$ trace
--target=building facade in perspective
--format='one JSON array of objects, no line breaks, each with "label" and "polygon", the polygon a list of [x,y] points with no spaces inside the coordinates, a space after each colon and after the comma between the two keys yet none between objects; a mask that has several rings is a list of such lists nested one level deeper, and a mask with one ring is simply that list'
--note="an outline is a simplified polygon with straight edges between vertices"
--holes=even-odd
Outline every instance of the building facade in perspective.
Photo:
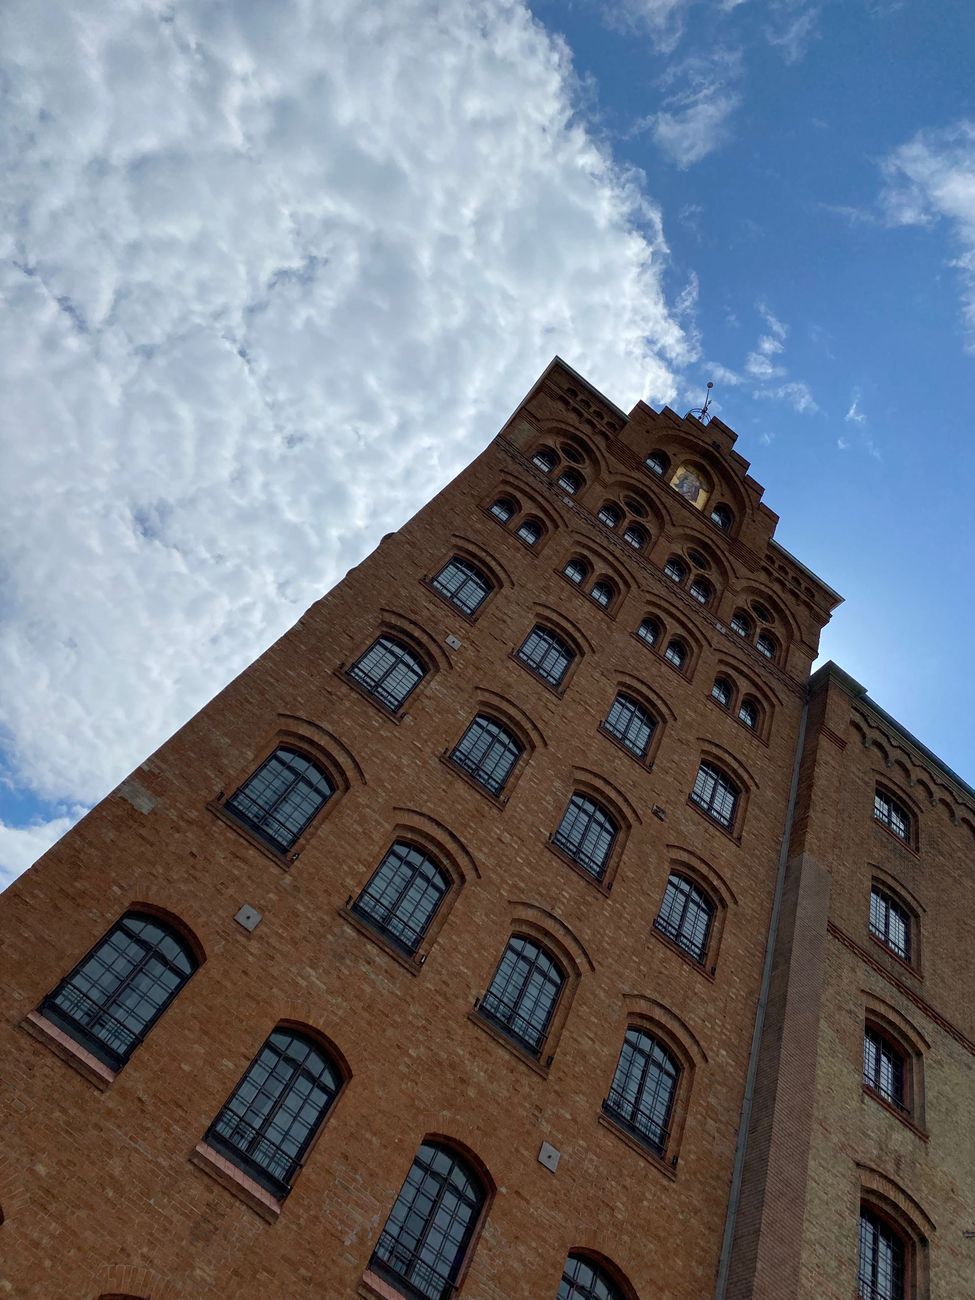
[{"label": "building facade in perspective", "polygon": [[48,1300],[796,1300],[975,1300],[975,794],[831,663],[810,676],[821,630],[840,598],[774,541],[775,520],[726,426],[637,405],[627,416],[556,359],[486,451],[130,776],[0,899],[4,1145],[0,1153],[0,1295]]}]

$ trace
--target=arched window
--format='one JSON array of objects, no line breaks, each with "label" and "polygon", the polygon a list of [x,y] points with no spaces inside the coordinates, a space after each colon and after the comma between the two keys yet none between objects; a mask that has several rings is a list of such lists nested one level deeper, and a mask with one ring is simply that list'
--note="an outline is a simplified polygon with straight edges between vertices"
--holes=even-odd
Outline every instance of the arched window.
[{"label": "arched window", "polygon": [[564,458],[574,464],[579,465],[584,463],[586,458],[581,451],[571,444],[567,443],[561,443],[559,449]]},{"label": "arched window", "polygon": [[550,473],[556,466],[558,459],[556,454],[551,448],[545,447],[539,447],[534,453],[532,457],[532,463],[546,474]]},{"label": "arched window", "polygon": [[739,610],[735,612],[731,620],[731,625],[732,630],[742,637],[746,637],[750,636],[752,628],[752,622],[745,613]]},{"label": "arched window", "polygon": [[738,712],[738,720],[751,729],[755,730],[758,726],[760,716],[758,707],[754,700],[746,698],[741,701]]},{"label": "arched window", "polygon": [[335,793],[335,786],[323,770],[308,757],[288,747],[279,747],[225,802],[224,807],[277,850],[286,851],[294,845],[325,803]]},{"label": "arched window", "polygon": [[733,825],[740,793],[734,782],[723,772],[713,764],[701,762],[691,795],[692,801],[723,827],[730,829]]},{"label": "arched window", "polygon": [[516,536],[528,546],[535,546],[541,538],[543,534],[543,529],[541,524],[535,519],[529,518],[522,521],[517,530]]},{"label": "arched window", "polygon": [[730,530],[733,520],[733,516],[731,510],[725,504],[717,504],[711,512],[710,518],[718,527],[725,531]]},{"label": "arched window", "polygon": [[493,585],[487,577],[472,564],[465,560],[455,556],[440,571],[433,580],[432,586],[463,613],[469,616],[474,614],[492,590]]},{"label": "arched window", "polygon": [[758,602],[753,602],[751,607],[757,619],[762,622],[771,624],[774,620],[772,615],[766,606]]},{"label": "arched window", "polygon": [[606,1272],[592,1261],[582,1256],[571,1254],[567,1258],[556,1300],[624,1300],[623,1292],[618,1288]]},{"label": "arched window", "polygon": [[657,643],[661,633],[660,624],[655,620],[650,617],[643,619],[637,630],[637,635],[651,646]]},{"label": "arched window", "polygon": [[596,603],[603,607],[608,607],[612,602],[614,594],[614,588],[608,581],[600,580],[594,584],[589,594]]},{"label": "arched window", "polygon": [[713,699],[723,707],[727,708],[730,704],[733,693],[733,688],[731,683],[726,677],[720,676],[715,679],[711,691],[711,695]]},{"label": "arched window", "polygon": [[775,638],[770,634],[766,632],[761,632],[757,638],[756,643],[756,649],[767,658],[774,661],[776,659],[778,647]]},{"label": "arched window", "polygon": [[644,519],[648,516],[648,511],[646,507],[642,502],[631,496],[627,496],[623,498],[623,505],[630,514],[640,519]]},{"label": "arched window", "polygon": [[677,669],[683,669],[687,659],[687,650],[685,645],[679,638],[674,638],[669,641],[664,653],[664,658]]},{"label": "arched window", "polygon": [[420,1148],[378,1240],[370,1262],[373,1270],[395,1284],[407,1286],[409,1295],[425,1300],[446,1300],[454,1295],[487,1195],[474,1170],[451,1149],[435,1142],[425,1142]]},{"label": "arched window", "polygon": [[660,911],[654,922],[654,926],[673,941],[697,961],[703,963],[706,955],[715,911],[713,904],[701,889],[679,873],[670,873]]},{"label": "arched window", "polygon": [[706,571],[711,568],[710,560],[701,552],[695,549],[691,549],[687,552],[688,558],[693,566],[698,569]]},{"label": "arched window", "polygon": [[679,557],[671,556],[666,563],[664,567],[664,573],[674,581],[678,583],[683,583],[687,576],[687,567]]},{"label": "arched window", "polygon": [[503,497],[494,501],[490,508],[490,513],[496,517],[500,522],[505,523],[509,522],[515,513],[517,508],[515,503],[510,497]]},{"label": "arched window", "polygon": [[874,815],[876,819],[901,840],[910,843],[912,838],[912,820],[910,812],[886,791],[878,787],[875,792]]},{"label": "arched window", "polygon": [[623,535],[625,541],[635,549],[642,550],[647,544],[648,536],[645,529],[636,524],[630,523],[626,528]]},{"label": "arched window", "polygon": [[605,1111],[658,1155],[664,1155],[670,1135],[669,1128],[681,1070],[675,1058],[659,1040],[644,1030],[631,1027],[627,1032],[610,1091],[603,1105]]},{"label": "arched window", "polygon": [[308,1147],[342,1085],[341,1072],[324,1050],[304,1034],[278,1027],[270,1035],[207,1132],[205,1141],[278,1198],[286,1196]]},{"label": "arched window", "polygon": [[912,943],[911,914],[893,896],[876,884],[871,887],[869,922],[870,932],[882,942],[896,955],[906,961],[911,961]]},{"label": "arched window", "polygon": [[398,840],[389,850],[353,905],[353,910],[396,945],[412,955],[417,950],[450,887],[450,879],[440,866],[417,846]]},{"label": "arched window", "polygon": [[575,494],[583,487],[583,481],[581,475],[570,469],[564,469],[557,480],[559,486],[566,492],[570,494]]},{"label": "arched window", "polygon": [[482,1015],[502,1028],[504,1032],[537,1057],[541,1055],[556,1006],[565,981],[565,974],[558,962],[534,940],[516,935],[510,939],[487,992],[482,997],[478,1008]]},{"label": "arched window", "polygon": [[906,1250],[904,1241],[886,1221],[878,1216],[867,1206],[861,1206],[859,1232],[858,1300],[906,1300],[905,1277]]},{"label": "arched window", "polygon": [[518,659],[545,681],[554,686],[560,684],[575,656],[574,652],[568,644],[554,632],[541,626],[536,626],[528,636],[518,652]]},{"label": "arched window", "polygon": [[587,563],[579,557],[572,557],[565,565],[563,569],[563,574],[576,584],[581,584],[589,574],[589,567]]},{"label": "arched window", "polygon": [[41,1004],[41,1013],[113,1071],[121,1068],[199,965],[188,944],[176,931],[154,916],[133,911],[125,914]]},{"label": "arched window", "polygon": [[380,636],[348,671],[348,675],[387,708],[394,712],[398,710],[426,674],[426,668],[417,655],[403,643],[389,636]]},{"label": "arched window", "polygon": [[615,698],[608,715],[602,724],[603,729],[639,758],[645,757],[657,723],[653,715],[636,700],[624,693],[619,693]]},{"label": "arched window", "polygon": [[709,581],[699,576],[694,578],[690,586],[690,593],[693,598],[703,605],[709,604],[713,595],[713,589]]},{"label": "arched window", "polygon": [[619,829],[615,821],[606,810],[593,800],[576,792],[571,798],[553,838],[555,844],[585,870],[600,880],[604,875]]},{"label": "arched window", "polygon": [[607,527],[614,530],[622,520],[622,512],[614,505],[610,503],[606,503],[600,509],[598,513],[598,519]]},{"label": "arched window", "polygon": [[502,724],[485,715],[477,715],[450,755],[451,760],[466,771],[476,780],[494,794],[500,793],[523,751],[522,745]]},{"label": "arched window", "polygon": [[906,1075],[904,1054],[892,1041],[869,1025],[865,1028],[863,1052],[864,1056],[863,1071],[864,1084],[886,1101],[904,1112],[908,1109],[905,1082]]},{"label": "arched window", "polygon": [[653,451],[646,457],[645,462],[646,467],[654,474],[660,476],[664,475],[668,467],[669,463],[668,457],[662,451]]}]

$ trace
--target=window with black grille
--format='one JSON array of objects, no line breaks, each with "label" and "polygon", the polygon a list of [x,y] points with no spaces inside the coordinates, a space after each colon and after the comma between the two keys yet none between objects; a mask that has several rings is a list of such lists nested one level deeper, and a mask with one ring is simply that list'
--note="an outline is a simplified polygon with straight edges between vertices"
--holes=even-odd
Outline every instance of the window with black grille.
[{"label": "window with black grille", "polygon": [[902,1051],[876,1029],[869,1026],[864,1030],[864,1053],[863,1074],[864,1083],[886,1101],[903,1111],[907,1111],[905,1085],[905,1059]]},{"label": "window with black grille", "polygon": [[615,698],[608,714],[602,725],[603,729],[621,743],[637,757],[645,758],[657,724],[656,719],[645,707],[632,697],[624,693],[619,693]]},{"label": "window with black grille", "polygon": [[683,669],[687,659],[687,649],[683,642],[674,637],[668,644],[664,653],[664,659],[678,669]]},{"label": "window with black grille", "polygon": [[874,814],[875,818],[900,839],[909,843],[912,837],[912,820],[909,811],[888,793],[879,788],[875,791]]},{"label": "window with black grille", "polygon": [[131,911],[125,914],[41,1004],[41,1013],[102,1062],[116,1071],[121,1068],[195,970],[198,964],[187,943],[173,929],[151,915]]},{"label": "window with black grille", "polygon": [[711,520],[720,528],[726,531],[731,528],[733,518],[732,513],[728,507],[722,504],[718,504],[713,509],[710,516]]},{"label": "window with black grille", "polygon": [[455,1152],[437,1143],[425,1142],[420,1148],[375,1247],[370,1263],[373,1270],[421,1300],[449,1300],[454,1295],[485,1199],[485,1190],[473,1170]]},{"label": "window with black grille", "polygon": [[774,638],[769,633],[761,632],[757,638],[756,643],[756,647],[760,653],[770,660],[774,660],[777,655],[777,644]]},{"label": "window with black grille", "polygon": [[653,473],[659,476],[663,475],[668,467],[669,461],[666,455],[660,451],[656,451],[651,453],[646,457],[645,462],[646,467]]},{"label": "window with black grille", "polygon": [[730,626],[739,636],[746,637],[750,636],[752,629],[752,624],[750,619],[742,611],[737,611],[732,617]]},{"label": "window with black grille", "polygon": [[691,596],[701,604],[706,605],[711,601],[713,593],[713,589],[707,580],[697,576],[692,582],[689,589]]},{"label": "window with black grille", "polygon": [[543,533],[543,529],[541,525],[537,520],[531,519],[525,519],[519,526],[516,532],[517,537],[527,545],[533,547],[538,543],[541,538]]},{"label": "window with black grille", "polygon": [[573,557],[566,564],[563,569],[563,574],[576,584],[581,584],[587,576],[589,571],[589,567],[584,560],[578,557]]},{"label": "window with black grille", "polygon": [[706,955],[715,911],[714,906],[708,897],[697,885],[678,873],[670,873],[660,911],[654,922],[655,928],[672,940],[698,962],[703,963]]},{"label": "window with black grille", "polygon": [[717,677],[714,682],[711,691],[711,697],[724,707],[728,707],[732,698],[733,690],[731,683],[727,678],[721,677]]},{"label": "window with black grille", "polygon": [[869,926],[871,933],[879,939],[893,952],[905,961],[911,961],[911,915],[893,896],[874,884],[871,888]]},{"label": "window with black grille", "polygon": [[380,636],[348,671],[348,676],[392,712],[399,709],[426,674],[426,667],[415,653],[403,643],[389,636]]},{"label": "window with black grille", "polygon": [[626,542],[635,549],[642,550],[647,544],[648,536],[645,529],[637,525],[630,523],[626,528],[623,535]]},{"label": "window with black grille", "polygon": [[370,880],[352,906],[355,912],[404,951],[411,954],[417,950],[450,886],[450,878],[436,862],[415,845],[397,840],[386,854]]},{"label": "window with black grille", "polygon": [[687,567],[683,561],[677,557],[673,556],[669,558],[664,567],[664,573],[675,582],[679,583],[683,583],[687,576]]},{"label": "window with black grille", "polygon": [[558,962],[535,941],[524,936],[513,936],[509,941],[489,988],[480,1001],[478,1009],[483,1016],[498,1026],[510,1037],[537,1057],[541,1055],[560,993],[565,982],[565,974]]},{"label": "window with black grille", "polygon": [[645,618],[640,624],[637,630],[637,635],[651,646],[656,644],[660,637],[661,633],[660,625],[653,618]]},{"label": "window with black grille", "polygon": [[518,652],[517,658],[545,681],[554,686],[560,684],[575,656],[574,652],[564,640],[549,629],[541,626],[536,626],[529,634]]},{"label": "window with black grille", "polygon": [[732,828],[740,795],[738,788],[732,780],[716,766],[705,762],[700,765],[691,795],[693,802],[723,827]]},{"label": "window with black grille", "polygon": [[605,581],[597,581],[593,586],[590,592],[591,599],[604,608],[609,607],[612,601],[614,594],[614,589],[611,584]]},{"label": "window with black grille", "polygon": [[622,520],[622,512],[614,504],[608,503],[602,506],[598,513],[598,519],[607,527],[614,530]]},{"label": "window with black grille", "polygon": [[465,560],[455,556],[441,570],[432,581],[433,587],[463,613],[469,616],[474,614],[490,593],[493,585],[487,577],[472,564]]},{"label": "window with black grille", "polygon": [[753,730],[757,729],[759,721],[759,708],[753,700],[746,698],[742,702],[739,708],[738,715],[739,721],[749,728]]},{"label": "window with black grille", "polygon": [[570,468],[562,471],[557,481],[559,486],[567,493],[574,494],[578,492],[583,486],[583,480],[581,476]]},{"label": "window with black grille", "polygon": [[889,1224],[866,1207],[861,1207],[859,1233],[858,1300],[906,1300],[905,1277],[906,1250],[904,1242]]},{"label": "window with black grille", "polygon": [[225,801],[224,807],[274,848],[285,852],[294,845],[325,803],[335,793],[335,786],[327,775],[312,759],[288,747],[279,747],[243,785]]},{"label": "window with black grille", "polygon": [[556,1300],[624,1300],[623,1294],[604,1270],[594,1262],[582,1256],[571,1254],[567,1258]]},{"label": "window with black grille", "polygon": [[603,1105],[603,1110],[660,1156],[666,1152],[670,1135],[670,1123],[681,1069],[674,1057],[658,1039],[644,1030],[629,1028],[626,1033],[623,1046],[610,1091]]},{"label": "window with black grille", "polygon": [[490,513],[496,517],[501,523],[508,523],[515,513],[517,508],[515,502],[510,498],[504,497],[496,500],[490,507]]},{"label": "window with black grille", "polygon": [[278,1198],[287,1195],[302,1158],[341,1087],[341,1073],[323,1049],[302,1034],[281,1028],[273,1031],[208,1130],[204,1140]]},{"label": "window with black grille", "polygon": [[546,474],[550,473],[555,467],[558,462],[558,456],[551,448],[545,447],[540,447],[534,453],[532,457],[532,463]]},{"label": "window with black grille", "polygon": [[618,832],[618,826],[609,813],[596,802],[584,795],[576,793],[571,798],[557,830],[553,837],[553,842],[579,865],[599,880],[604,876]]},{"label": "window with black grille", "polygon": [[522,745],[501,723],[486,715],[477,715],[450,755],[451,761],[463,769],[494,795],[500,794],[523,751]]}]

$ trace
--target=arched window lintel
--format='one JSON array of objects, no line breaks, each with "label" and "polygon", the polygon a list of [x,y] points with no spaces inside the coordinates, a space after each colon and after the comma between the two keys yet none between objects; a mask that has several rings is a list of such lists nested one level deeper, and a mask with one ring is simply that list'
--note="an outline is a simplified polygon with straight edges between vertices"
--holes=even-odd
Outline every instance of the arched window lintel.
[{"label": "arched window lintel", "polygon": [[140,913],[160,921],[188,946],[197,968],[206,962],[206,953],[203,945],[192,928],[177,914],[156,904],[142,901],[132,901],[123,915]]},{"label": "arched window lintel", "polygon": [[697,1067],[708,1063],[708,1057],[698,1037],[686,1022],[667,1006],[645,995],[635,994],[623,994],[626,1027],[640,1029],[657,1037],[671,1051],[684,1069],[691,1072]]}]

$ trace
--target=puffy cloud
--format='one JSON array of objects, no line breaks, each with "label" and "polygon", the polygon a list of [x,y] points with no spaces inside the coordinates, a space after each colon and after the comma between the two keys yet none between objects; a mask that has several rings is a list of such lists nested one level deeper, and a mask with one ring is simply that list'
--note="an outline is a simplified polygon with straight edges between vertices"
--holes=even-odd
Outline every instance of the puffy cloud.
[{"label": "puffy cloud", "polygon": [[668,91],[663,110],[645,119],[640,126],[651,131],[654,141],[679,168],[685,169],[702,160],[724,143],[731,136],[731,119],[741,102],[740,86],[743,69],[741,51],[717,47],[704,55],[692,55],[670,68],[659,83]]},{"label": "puffy cloud", "polygon": [[33,821],[22,827],[10,826],[0,820],[0,890],[31,865],[79,819],[84,809],[76,809],[72,814],[41,821]]},{"label": "puffy cloud", "polygon": [[[388,530],[398,525],[481,448],[553,353],[560,352],[618,402],[671,400],[689,343],[661,287],[666,254],[659,214],[634,175],[618,168],[574,116],[568,55],[516,0],[415,0],[255,3],[9,0],[0,13],[0,79],[3,83],[0,365],[3,427],[0,720],[10,774],[47,801],[89,802],[100,796],[274,638]],[[52,834],[51,826],[4,830],[14,863]]]}]

